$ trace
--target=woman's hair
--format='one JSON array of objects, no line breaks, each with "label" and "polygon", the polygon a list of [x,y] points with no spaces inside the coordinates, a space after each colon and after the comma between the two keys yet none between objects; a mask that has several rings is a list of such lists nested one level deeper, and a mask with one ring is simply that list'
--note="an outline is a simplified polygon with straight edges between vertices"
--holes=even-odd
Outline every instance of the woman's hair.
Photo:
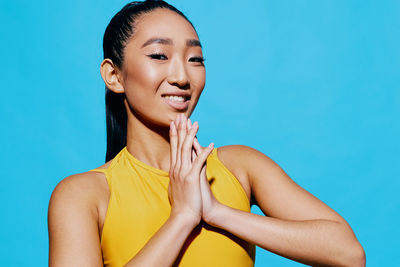
[{"label": "woman's hair", "polygon": [[[121,68],[123,64],[124,53],[124,49],[129,40],[133,35],[137,19],[142,15],[159,8],[164,8],[175,12],[183,17],[193,26],[186,16],[179,10],[164,1],[158,0],[148,0],[144,1],[134,1],[125,5],[118,13],[116,13],[109,23],[105,31],[103,39],[103,48],[104,58],[110,58],[116,67]],[[107,141],[106,162],[114,158],[123,147],[126,146],[127,138],[127,116],[125,107],[123,102],[125,97],[125,93],[115,93],[106,87],[105,93],[106,113]]]}]

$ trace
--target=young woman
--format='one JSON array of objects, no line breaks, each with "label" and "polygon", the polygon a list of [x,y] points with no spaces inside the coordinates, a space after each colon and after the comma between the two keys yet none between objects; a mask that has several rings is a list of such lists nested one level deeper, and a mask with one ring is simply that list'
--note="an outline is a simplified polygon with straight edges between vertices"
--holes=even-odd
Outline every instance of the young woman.
[{"label": "young woman", "polygon": [[[107,152],[105,164],[91,171],[70,176],[64,179],[56,186],[50,199],[48,217],[50,247],[49,266],[254,266],[256,245],[287,258],[310,265],[343,266],[365,266],[365,254],[348,223],[333,210],[292,181],[279,166],[264,154],[250,147],[237,145],[214,148],[212,143],[206,147],[201,147],[196,137],[199,126],[197,122],[192,123],[189,118],[196,106],[205,84],[205,69],[200,41],[192,24],[180,11],[163,1],[130,2],[112,18],[104,34],[104,59],[101,65],[101,74],[106,86],[107,130]],[[250,213],[250,206],[257,204],[266,216]]]}]

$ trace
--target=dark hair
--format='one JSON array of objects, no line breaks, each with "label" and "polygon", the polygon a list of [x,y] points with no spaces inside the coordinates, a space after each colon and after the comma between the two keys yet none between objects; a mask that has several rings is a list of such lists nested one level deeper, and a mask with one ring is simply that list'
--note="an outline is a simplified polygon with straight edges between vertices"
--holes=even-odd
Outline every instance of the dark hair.
[{"label": "dark hair", "polygon": [[[164,1],[158,0],[148,0],[144,1],[134,1],[127,4],[117,13],[113,17],[106,28],[103,39],[103,47],[104,59],[109,58],[119,68],[123,66],[124,49],[127,43],[134,33],[135,22],[140,16],[159,8],[164,8],[175,12],[183,17],[193,26],[186,16],[179,10]],[[106,110],[107,143],[106,162],[114,158],[126,144],[127,140],[127,116],[125,107],[123,102],[125,97],[124,93],[114,93],[106,87],[105,98]]]}]

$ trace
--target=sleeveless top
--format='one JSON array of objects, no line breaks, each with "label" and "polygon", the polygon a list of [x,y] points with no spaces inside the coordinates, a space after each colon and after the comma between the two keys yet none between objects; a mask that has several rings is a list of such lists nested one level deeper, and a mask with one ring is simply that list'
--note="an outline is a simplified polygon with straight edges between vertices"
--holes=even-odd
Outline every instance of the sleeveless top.
[{"label": "sleeveless top", "polygon": [[[137,159],[129,152],[126,146],[112,159],[111,164],[105,169],[95,169],[89,170],[105,173],[110,192],[110,196],[102,233],[100,239],[104,265],[110,267],[123,266],[141,250],[147,242],[168,219],[171,208],[168,196],[169,173],[151,166]],[[174,266],[225,266],[236,267],[254,266],[255,256],[255,245],[247,242],[222,229],[214,227],[202,222],[191,232],[182,248],[181,252],[175,262]],[[217,149],[215,147],[207,159],[206,175],[213,193],[217,200],[223,204],[239,210],[250,212],[250,202],[243,188],[237,179],[223,164],[217,156]]]}]

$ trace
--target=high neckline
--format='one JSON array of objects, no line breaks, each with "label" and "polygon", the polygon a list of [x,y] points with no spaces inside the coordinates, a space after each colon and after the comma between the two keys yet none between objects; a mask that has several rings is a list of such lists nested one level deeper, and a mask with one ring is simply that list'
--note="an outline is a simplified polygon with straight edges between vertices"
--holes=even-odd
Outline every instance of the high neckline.
[{"label": "high neckline", "polygon": [[159,175],[168,177],[169,176],[169,172],[156,168],[141,161],[135,157],[128,151],[127,146],[125,146],[122,150],[123,154],[125,155],[136,164],[155,173]]},{"label": "high neckline", "polygon": [[[156,168],[152,166],[141,161],[135,157],[128,151],[127,146],[125,146],[122,150],[122,152],[127,158],[131,160],[136,164],[142,167],[159,175],[169,177],[169,172]],[[213,149],[209,156],[211,156],[216,153],[216,148],[213,148]]]}]

